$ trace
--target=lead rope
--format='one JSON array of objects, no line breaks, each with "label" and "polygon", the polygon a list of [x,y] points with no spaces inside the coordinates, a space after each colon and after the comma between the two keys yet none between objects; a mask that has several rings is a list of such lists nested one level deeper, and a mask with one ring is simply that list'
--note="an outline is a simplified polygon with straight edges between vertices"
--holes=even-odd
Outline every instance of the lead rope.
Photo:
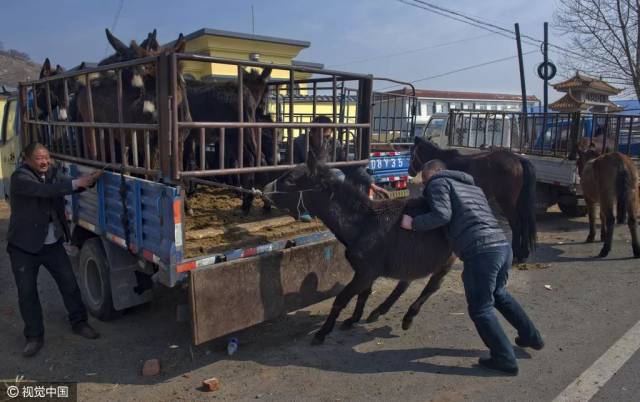
[{"label": "lead rope", "polygon": [[121,223],[123,227],[125,240],[125,245],[128,251],[130,243],[130,233],[128,212],[126,202],[127,191],[126,187],[125,172],[125,167],[123,163],[120,168],[120,188],[119,190],[123,212],[121,216]]}]

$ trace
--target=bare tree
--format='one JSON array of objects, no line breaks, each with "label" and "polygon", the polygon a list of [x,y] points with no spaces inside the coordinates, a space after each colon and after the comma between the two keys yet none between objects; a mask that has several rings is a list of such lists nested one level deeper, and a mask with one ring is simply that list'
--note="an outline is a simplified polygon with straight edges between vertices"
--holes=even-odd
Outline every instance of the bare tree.
[{"label": "bare tree", "polygon": [[640,30],[639,26],[640,18],[640,0],[559,0],[558,7],[554,16],[554,27],[571,38],[571,53],[565,53],[566,58],[564,62],[565,66],[573,70],[580,70],[592,75],[598,76],[614,85],[623,87],[628,95],[634,93],[640,100]]}]

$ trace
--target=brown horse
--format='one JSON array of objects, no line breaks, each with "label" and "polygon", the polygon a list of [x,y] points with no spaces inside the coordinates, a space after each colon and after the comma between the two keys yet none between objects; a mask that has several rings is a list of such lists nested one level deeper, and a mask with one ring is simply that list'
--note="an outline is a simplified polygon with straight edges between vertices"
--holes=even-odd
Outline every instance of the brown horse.
[{"label": "brown horse", "polygon": [[415,137],[409,169],[409,175],[414,176],[421,171],[423,164],[434,159],[442,160],[449,169],[462,171],[469,174],[474,178],[476,185],[482,188],[487,198],[496,202],[508,220],[512,231],[512,246],[515,261],[520,262],[525,261],[535,247],[537,234],[535,214],[536,180],[535,167],[526,159],[506,150],[495,150],[467,155],[463,155],[457,150],[443,150],[434,143],[419,137]]},{"label": "brown horse", "polygon": [[584,196],[587,204],[589,219],[589,233],[586,242],[590,243],[595,240],[595,213],[596,205],[600,204],[601,236],[600,240],[605,242],[598,257],[607,257],[611,249],[615,223],[614,210],[615,204],[618,223],[624,223],[626,217],[631,236],[633,254],[635,258],[640,258],[640,246],[638,242],[637,223],[637,215],[639,211],[638,178],[638,173],[634,162],[627,156],[618,152],[605,153],[601,155],[597,146],[592,143],[586,148],[584,140],[578,147],[578,159],[577,164]]},{"label": "brown horse", "polygon": [[265,187],[265,192],[278,207],[295,211],[297,205],[302,202],[308,211],[320,219],[346,248],[346,258],[354,271],[354,277],[336,298],[327,320],[316,334],[312,343],[318,344],[323,342],[327,334],[331,332],[340,313],[354,296],[358,296],[353,316],[343,323],[342,328],[347,330],[361,319],[366,301],[371,293],[373,282],[381,276],[401,280],[388,299],[372,312],[368,320],[375,321],[380,314],[384,314],[406,289],[410,281],[431,275],[429,282],[419,297],[410,307],[403,319],[403,329],[407,330],[423,304],[440,286],[444,277],[455,260],[448,242],[442,230],[420,232],[404,230],[398,224],[404,212],[413,215],[424,213],[424,203],[419,199],[403,199],[372,201],[368,196],[351,183],[337,179],[327,166],[319,163],[311,151],[305,164],[296,166]]}]

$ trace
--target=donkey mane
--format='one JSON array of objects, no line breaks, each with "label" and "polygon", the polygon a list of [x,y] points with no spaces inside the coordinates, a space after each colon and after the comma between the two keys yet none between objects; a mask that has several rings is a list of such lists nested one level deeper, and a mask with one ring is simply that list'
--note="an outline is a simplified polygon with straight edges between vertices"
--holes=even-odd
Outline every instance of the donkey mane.
[{"label": "donkey mane", "polygon": [[[333,194],[332,197],[337,199],[341,205],[346,206],[352,211],[360,214],[364,213],[371,216],[378,216],[397,215],[401,214],[406,203],[398,199],[382,200],[372,200],[355,185],[348,181],[342,181],[331,179],[329,187]],[[323,173],[328,175],[328,169]]]},{"label": "donkey mane", "polygon": [[423,145],[429,148],[430,151],[439,153],[439,158],[444,160],[445,159],[456,158],[462,155],[457,149],[442,149],[436,144],[429,140],[421,139],[423,138],[418,137],[420,141],[422,141]]}]

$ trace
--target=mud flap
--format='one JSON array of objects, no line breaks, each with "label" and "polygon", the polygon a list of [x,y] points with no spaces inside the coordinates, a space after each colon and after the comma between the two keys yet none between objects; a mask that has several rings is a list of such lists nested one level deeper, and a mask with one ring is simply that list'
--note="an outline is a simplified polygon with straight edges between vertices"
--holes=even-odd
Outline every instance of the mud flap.
[{"label": "mud flap", "polygon": [[199,268],[191,272],[189,282],[189,295],[192,318],[193,342],[197,345],[230,333],[262,322],[316,303],[336,295],[353,276],[353,272],[345,258],[343,246],[334,238],[320,242],[273,252],[265,255]]}]

